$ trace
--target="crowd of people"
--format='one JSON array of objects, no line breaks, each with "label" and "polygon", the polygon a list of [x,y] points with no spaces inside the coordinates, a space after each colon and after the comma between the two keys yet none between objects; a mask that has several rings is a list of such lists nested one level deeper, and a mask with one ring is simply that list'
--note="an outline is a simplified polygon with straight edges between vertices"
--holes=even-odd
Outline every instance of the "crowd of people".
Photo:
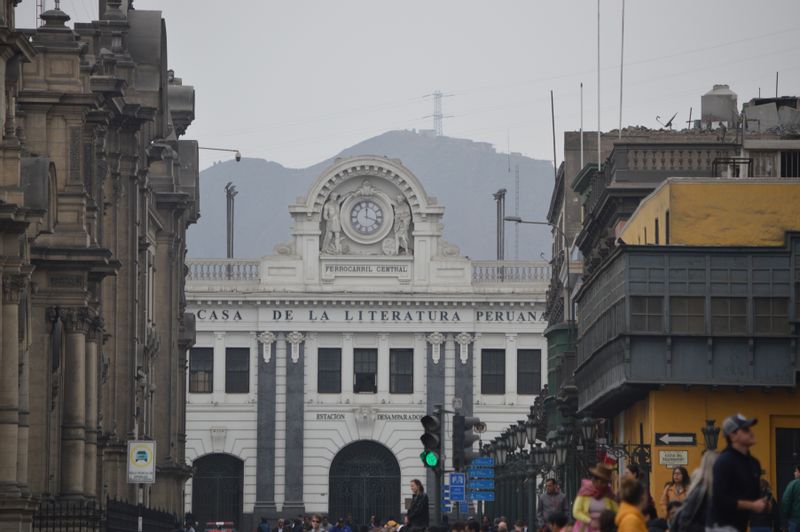
[{"label": "crowd of people", "polygon": [[722,431],[727,444],[722,452],[708,451],[704,453],[699,466],[690,476],[685,468],[676,466],[656,505],[645,484],[642,471],[634,464],[628,464],[621,475],[618,495],[612,489],[613,470],[602,462],[589,469],[590,477],[583,480],[571,507],[554,478],[546,479],[544,492],[538,497],[536,520],[532,527],[520,520],[512,524],[503,516],[492,519],[485,515],[451,523],[444,521],[439,525],[430,522],[428,497],[421,482],[415,479],[411,483],[412,499],[403,520],[389,519],[382,522],[374,515],[366,525],[353,526],[349,517],[338,517],[334,523],[324,516],[300,516],[288,525],[281,518],[272,529],[264,518],[255,532],[513,532],[547,532],[745,532],[749,529],[753,532],[800,532],[800,464],[793,469],[794,479],[789,483],[779,501],[773,496],[757,459],[749,452],[756,442],[751,428],[757,421],[738,414],[726,418],[722,425]]}]

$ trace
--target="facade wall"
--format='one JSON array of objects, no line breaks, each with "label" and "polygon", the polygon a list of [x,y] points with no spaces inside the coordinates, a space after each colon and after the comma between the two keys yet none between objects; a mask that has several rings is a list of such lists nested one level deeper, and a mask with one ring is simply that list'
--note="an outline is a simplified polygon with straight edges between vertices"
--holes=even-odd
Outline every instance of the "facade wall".
[{"label": "facade wall", "polygon": [[797,214],[796,206],[800,200],[800,182],[792,179],[766,182],[759,180],[740,181],[686,182],[670,180],[645,199],[623,229],[620,236],[628,245],[655,244],[655,220],[659,220],[659,244],[666,244],[666,219],[669,211],[670,228],[669,245],[718,246],[779,246],[784,244],[785,231],[800,229],[800,219]]},{"label": "facade wall", "polygon": [[[651,391],[646,398],[629,406],[614,418],[615,434],[622,442],[639,442],[639,425],[644,427],[644,443],[651,444],[653,469],[650,486],[652,495],[657,502],[665,484],[671,480],[671,467],[659,464],[659,451],[687,451],[688,461],[685,467],[691,472],[698,466],[705,446],[701,430],[708,420],[715,420],[718,427],[723,419],[738,412],[760,420],[753,428],[757,443],[752,449],[752,453],[760,462],[766,478],[776,494],[777,473],[776,468],[775,432],[776,428],[800,428],[800,413],[797,406],[800,402],[800,393],[796,390],[771,392],[758,389],[745,389],[738,391],[730,389],[713,390],[701,388],[687,390],[677,386],[669,386],[663,389]],[[665,446],[655,441],[655,433],[695,433],[697,438],[697,446]],[[725,449],[725,440],[720,432],[718,450]]]}]

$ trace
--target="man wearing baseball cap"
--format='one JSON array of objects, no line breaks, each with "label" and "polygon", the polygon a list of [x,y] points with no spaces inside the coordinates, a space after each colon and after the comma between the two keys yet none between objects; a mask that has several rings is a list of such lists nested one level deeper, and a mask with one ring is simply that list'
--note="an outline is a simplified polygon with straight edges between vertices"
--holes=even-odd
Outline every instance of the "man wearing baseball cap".
[{"label": "man wearing baseball cap", "polygon": [[740,414],[736,414],[725,419],[722,425],[722,430],[728,445],[720,454],[713,467],[713,480],[711,500],[706,523],[707,531],[724,530],[747,531],[750,513],[762,513],[768,509],[768,501],[760,495],[760,482],[761,468],[758,460],[751,456],[749,449],[755,444],[755,437],[750,428],[758,422],[755,418],[749,419]]}]

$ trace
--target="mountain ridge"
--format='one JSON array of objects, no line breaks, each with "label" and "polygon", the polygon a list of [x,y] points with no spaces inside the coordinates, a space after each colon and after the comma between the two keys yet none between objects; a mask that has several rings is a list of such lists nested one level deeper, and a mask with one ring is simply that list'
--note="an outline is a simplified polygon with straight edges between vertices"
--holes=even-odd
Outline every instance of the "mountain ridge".
[{"label": "mountain ridge", "polygon": [[[226,240],[226,205],[224,185],[232,181],[239,191],[235,205],[234,255],[238,258],[259,258],[273,253],[274,246],[291,239],[288,206],[304,196],[316,178],[339,158],[366,155],[383,156],[399,160],[419,179],[427,193],[445,207],[444,238],[461,249],[462,254],[475,259],[495,259],[496,207],[491,195],[500,188],[507,188],[506,215],[514,215],[515,166],[519,166],[520,178],[519,216],[524,219],[545,220],[552,188],[553,169],[551,162],[532,159],[516,153],[509,154],[499,153],[488,143],[449,137],[437,137],[411,130],[395,130],[372,137],[343,150],[335,156],[305,168],[289,168],[267,159],[243,158],[240,162],[228,161],[214,164],[200,172],[200,221],[188,230],[188,253],[190,258],[225,258]],[[539,259],[542,253],[549,255],[551,238],[547,227],[525,225],[519,228],[519,259]],[[506,259],[514,259],[514,224],[506,224]]]}]

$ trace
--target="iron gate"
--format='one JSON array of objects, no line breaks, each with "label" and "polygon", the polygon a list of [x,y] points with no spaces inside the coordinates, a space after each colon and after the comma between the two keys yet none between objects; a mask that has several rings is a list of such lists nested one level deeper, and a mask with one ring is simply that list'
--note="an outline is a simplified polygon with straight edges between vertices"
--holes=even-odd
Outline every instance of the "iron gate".
[{"label": "iron gate", "polygon": [[400,513],[400,472],[399,465],[392,452],[382,445],[372,441],[357,441],[343,448],[335,457],[331,465],[329,477],[329,514],[332,521],[340,517],[351,516],[353,525],[369,524],[370,516],[374,515],[383,522],[391,518],[399,521]]},{"label": "iron gate", "polygon": [[243,480],[243,462],[238,458],[224,454],[211,454],[198,459],[193,462],[195,472],[192,482],[192,511],[194,520],[198,522],[202,531],[207,521],[233,521],[238,528],[241,523]]}]

